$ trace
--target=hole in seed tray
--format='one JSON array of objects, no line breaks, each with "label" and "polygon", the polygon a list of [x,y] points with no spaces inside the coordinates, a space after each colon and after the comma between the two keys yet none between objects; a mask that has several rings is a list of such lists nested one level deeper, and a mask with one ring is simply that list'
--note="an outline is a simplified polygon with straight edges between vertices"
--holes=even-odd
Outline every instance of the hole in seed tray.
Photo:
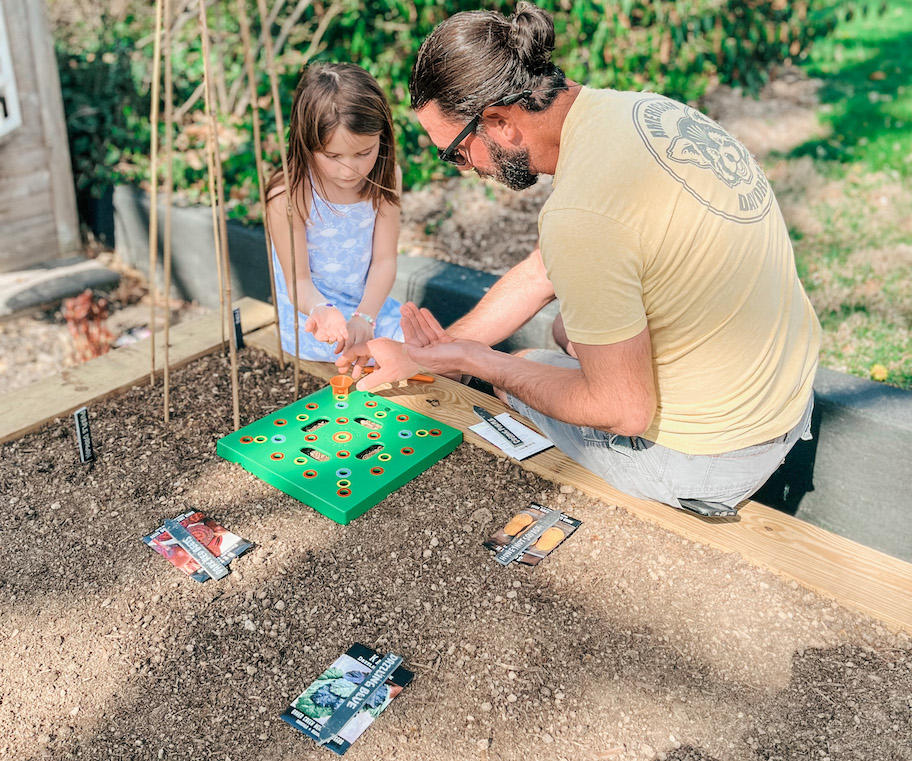
[{"label": "hole in seed tray", "polygon": [[303,454],[308,456],[319,462],[324,462],[329,461],[330,457],[324,453],[309,447],[305,447],[300,450]]},{"label": "hole in seed tray", "polygon": [[355,422],[371,430],[379,430],[382,428],[381,424],[373,420],[371,420],[361,417],[355,419]]},{"label": "hole in seed tray", "polygon": [[361,452],[356,455],[356,459],[364,460],[368,459],[373,456],[379,452],[384,448],[382,444],[373,444],[365,449]]},{"label": "hole in seed tray", "polygon": [[329,419],[321,418],[317,419],[305,426],[302,426],[301,431],[308,432],[317,429],[329,423]]}]

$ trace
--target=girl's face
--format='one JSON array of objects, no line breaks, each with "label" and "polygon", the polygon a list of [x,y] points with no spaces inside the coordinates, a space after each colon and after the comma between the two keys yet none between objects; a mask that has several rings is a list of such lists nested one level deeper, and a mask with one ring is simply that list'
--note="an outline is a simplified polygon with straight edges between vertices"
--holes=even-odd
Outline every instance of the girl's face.
[{"label": "girl's face", "polygon": [[354,133],[340,125],[334,131],[322,150],[314,153],[317,169],[322,180],[339,188],[348,190],[360,189],[377,161],[380,144],[380,135],[363,135]]}]

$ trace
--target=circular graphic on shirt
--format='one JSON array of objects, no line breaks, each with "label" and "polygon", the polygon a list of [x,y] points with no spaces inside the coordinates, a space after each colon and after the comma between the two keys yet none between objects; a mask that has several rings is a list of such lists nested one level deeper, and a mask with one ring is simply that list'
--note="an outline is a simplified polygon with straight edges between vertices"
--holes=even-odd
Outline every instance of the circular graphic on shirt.
[{"label": "circular graphic on shirt", "polygon": [[664,169],[697,200],[715,214],[736,222],[749,223],[761,220],[771,208],[772,194],[768,181],[749,152],[717,123],[690,107],[661,96],[638,100],[633,110],[634,124],[646,147]]}]

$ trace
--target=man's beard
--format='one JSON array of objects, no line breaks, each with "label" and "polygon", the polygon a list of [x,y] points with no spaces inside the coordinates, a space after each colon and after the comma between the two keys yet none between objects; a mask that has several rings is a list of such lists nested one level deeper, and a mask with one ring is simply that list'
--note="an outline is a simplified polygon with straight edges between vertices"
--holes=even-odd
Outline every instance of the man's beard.
[{"label": "man's beard", "polygon": [[475,168],[476,173],[481,177],[493,179],[505,185],[511,189],[519,191],[529,188],[537,183],[538,175],[530,172],[529,153],[527,149],[509,150],[487,139],[482,134],[481,138],[487,148],[495,169],[493,173],[486,173]]}]

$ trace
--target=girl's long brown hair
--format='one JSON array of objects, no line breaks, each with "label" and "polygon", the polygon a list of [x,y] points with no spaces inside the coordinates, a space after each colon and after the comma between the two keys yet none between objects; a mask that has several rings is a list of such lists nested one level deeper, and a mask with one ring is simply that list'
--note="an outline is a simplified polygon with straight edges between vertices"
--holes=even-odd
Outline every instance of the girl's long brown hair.
[{"label": "girl's long brown hair", "polygon": [[[357,135],[379,135],[380,142],[378,158],[367,178],[361,197],[372,202],[376,210],[384,199],[395,206],[399,204],[396,177],[396,151],[391,113],[385,95],[374,77],[357,65],[346,63],[313,63],[305,68],[295,92],[290,118],[288,152],[289,181],[279,169],[274,173],[267,184],[266,195],[270,201],[277,186],[284,185],[291,198],[298,198],[308,174],[315,173],[314,154],[323,150],[333,133],[340,125]],[[298,212],[306,220],[308,216],[306,210],[298,208]]]}]

